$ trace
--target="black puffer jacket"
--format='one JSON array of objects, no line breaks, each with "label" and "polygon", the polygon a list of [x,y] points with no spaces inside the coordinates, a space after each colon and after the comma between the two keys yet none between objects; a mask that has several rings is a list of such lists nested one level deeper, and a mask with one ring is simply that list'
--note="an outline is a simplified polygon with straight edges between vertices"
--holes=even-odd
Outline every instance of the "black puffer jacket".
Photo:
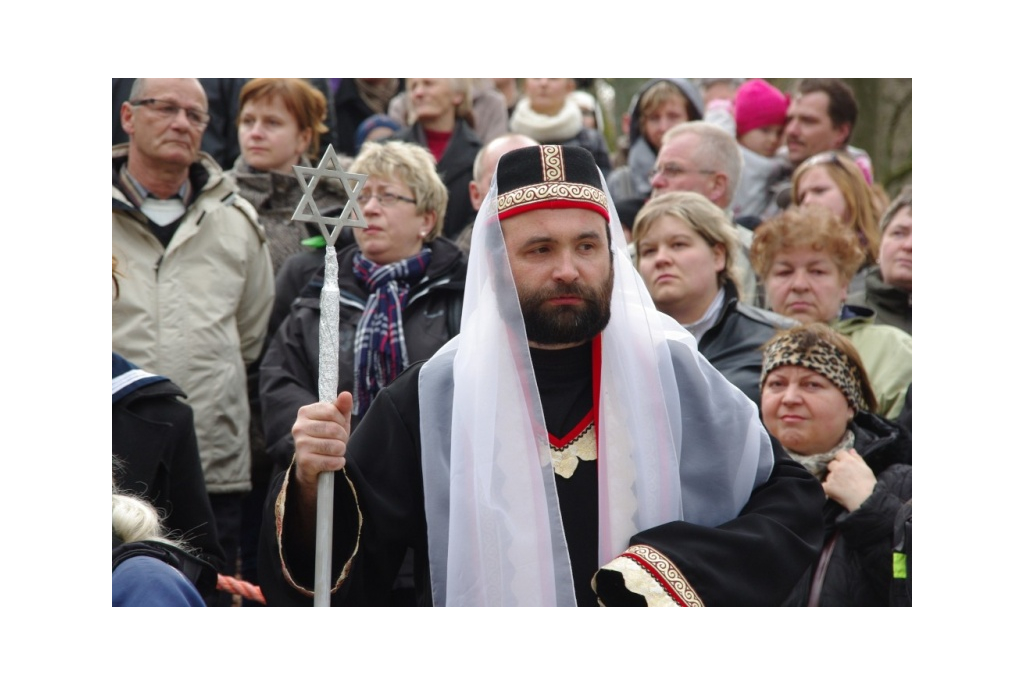
[{"label": "black puffer jacket", "polygon": [[[878,480],[872,493],[856,511],[848,512],[831,499],[824,507],[826,551],[831,539],[835,536],[835,545],[825,571],[820,593],[820,606],[889,606],[892,577],[893,525],[900,507],[912,497],[911,436],[901,427],[873,414],[858,412],[851,425],[855,437],[854,448],[871,468]],[[807,606],[815,567],[811,567],[785,603],[790,606]]]},{"label": "black puffer jacket", "polygon": [[[260,396],[267,450],[279,469],[287,469],[294,451],[291,429],[299,408],[318,401],[320,295],[323,276],[322,267],[294,303],[290,313],[278,329],[260,367]],[[412,288],[403,315],[403,326],[410,364],[428,358],[457,333],[465,284],[466,264],[464,254],[450,240],[439,238],[427,244],[432,250],[431,261],[424,279]],[[354,337],[369,293],[355,280],[352,263],[359,246],[353,245],[338,253],[340,300],[339,318],[339,376],[338,391],[354,391]]]},{"label": "black puffer jacket", "polygon": [[698,349],[718,371],[752,400],[756,405],[760,407],[760,377],[763,360],[761,346],[771,338],[778,330],[787,329],[795,325],[796,321],[769,311],[753,307],[740,303],[735,285],[730,281],[725,284],[725,302],[716,322],[699,340]]}]

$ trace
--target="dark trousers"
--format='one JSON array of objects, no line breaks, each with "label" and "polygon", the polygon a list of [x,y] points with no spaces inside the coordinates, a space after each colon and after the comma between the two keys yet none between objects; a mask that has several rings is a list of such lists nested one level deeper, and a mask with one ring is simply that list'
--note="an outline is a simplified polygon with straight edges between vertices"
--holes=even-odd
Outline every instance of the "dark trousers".
[{"label": "dark trousers", "polygon": [[[218,530],[219,543],[225,555],[225,565],[222,572],[226,575],[236,576],[240,547],[243,501],[246,493],[220,493],[218,494],[209,494],[209,498]],[[231,594],[220,592],[216,606],[231,606],[232,600]]]}]

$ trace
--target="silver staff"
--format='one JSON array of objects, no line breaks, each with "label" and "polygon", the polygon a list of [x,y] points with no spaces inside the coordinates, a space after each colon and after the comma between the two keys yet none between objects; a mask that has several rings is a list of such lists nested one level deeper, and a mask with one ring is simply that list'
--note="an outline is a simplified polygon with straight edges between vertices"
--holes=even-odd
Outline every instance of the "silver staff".
[{"label": "silver staff", "polygon": [[[316,223],[326,241],[324,284],[321,292],[319,332],[319,368],[318,389],[320,401],[333,404],[338,395],[339,309],[338,264],[335,244],[344,227],[366,228],[367,224],[358,204],[357,199],[368,176],[344,172],[332,145],[328,147],[316,168],[293,166],[304,193],[292,217],[295,221],[312,221]],[[330,606],[333,510],[334,472],[322,472],[318,476],[314,592],[314,606]],[[320,178],[332,178],[341,181],[347,195],[346,206],[339,217],[322,216],[312,195]]]}]

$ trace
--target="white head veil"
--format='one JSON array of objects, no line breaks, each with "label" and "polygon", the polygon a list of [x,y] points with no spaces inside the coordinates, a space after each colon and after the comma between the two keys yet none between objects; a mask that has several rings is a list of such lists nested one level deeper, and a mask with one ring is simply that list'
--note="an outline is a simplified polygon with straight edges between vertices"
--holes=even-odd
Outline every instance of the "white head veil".
[{"label": "white head veil", "polygon": [[[474,225],[460,333],[422,367],[419,382],[423,473],[432,593],[435,606],[575,606],[572,572],[560,514],[546,428],[520,308],[498,219],[496,174]],[[693,337],[672,319],[658,312],[630,260],[617,214],[609,199],[614,276],[610,321],[602,335],[602,365],[598,421],[599,557],[593,564],[593,571],[625,550],[633,534],[667,522],[685,519],[714,526],[735,517],[748,499],[752,487],[766,479],[771,470],[771,449],[754,405],[699,357]],[[701,429],[702,413],[686,406],[692,393],[702,408],[736,412],[726,430]]]}]

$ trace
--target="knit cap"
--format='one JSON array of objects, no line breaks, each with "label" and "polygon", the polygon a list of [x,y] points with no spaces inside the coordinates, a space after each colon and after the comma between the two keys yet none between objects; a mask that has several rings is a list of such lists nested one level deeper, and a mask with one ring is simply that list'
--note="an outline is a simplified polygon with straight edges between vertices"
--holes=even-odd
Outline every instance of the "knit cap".
[{"label": "knit cap", "polygon": [[738,88],[735,97],[735,117],[737,138],[752,130],[767,126],[784,125],[790,97],[762,79],[750,79]]}]

